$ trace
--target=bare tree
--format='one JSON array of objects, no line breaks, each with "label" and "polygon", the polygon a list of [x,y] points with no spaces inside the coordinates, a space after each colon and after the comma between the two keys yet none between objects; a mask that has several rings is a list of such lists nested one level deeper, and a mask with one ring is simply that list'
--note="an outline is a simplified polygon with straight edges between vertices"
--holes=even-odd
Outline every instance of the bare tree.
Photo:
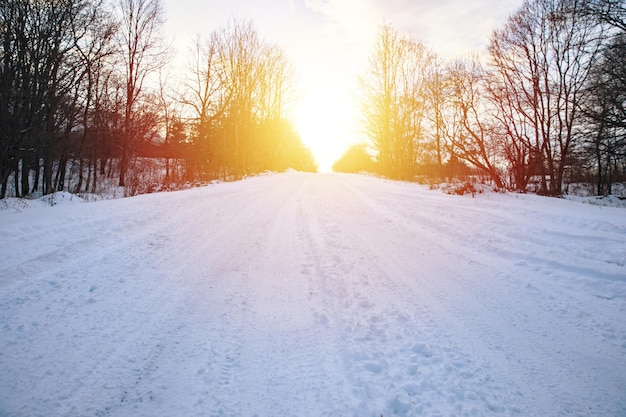
[{"label": "bare tree", "polygon": [[382,28],[373,54],[370,58],[366,73],[360,78],[362,115],[364,119],[365,132],[378,153],[378,162],[381,172],[395,178],[410,178],[415,171],[419,142],[424,137],[423,126],[425,114],[426,69],[430,64],[432,57],[423,44],[412,39],[400,36],[391,26],[385,24]]},{"label": "bare tree", "polygon": [[[102,103],[99,94],[102,84],[108,82],[104,79],[111,70],[111,64],[110,59],[116,52],[113,40],[117,27],[107,3],[103,0],[99,0],[92,4],[83,21],[73,23],[72,28],[76,41],[76,53],[83,69],[81,75],[80,89],[82,113],[80,122],[82,129],[76,151],[76,156],[78,160],[78,178],[75,188],[76,193],[83,189],[84,178],[87,162],[86,152],[90,147],[92,158],[95,146],[95,142],[99,132],[96,116]],[[89,185],[87,180],[85,192]]]},{"label": "bare tree", "polygon": [[135,138],[134,119],[136,105],[144,89],[144,84],[148,76],[154,73],[164,64],[166,57],[162,44],[160,32],[163,21],[163,12],[161,0],[118,0],[118,5],[120,16],[119,43],[125,67],[125,80],[126,102],[124,112],[124,130],[121,145],[119,185],[124,186],[130,155],[132,142]]},{"label": "bare tree", "polygon": [[258,117],[263,120],[268,120],[279,119],[285,117],[289,107],[293,102],[295,94],[294,75],[295,70],[285,55],[282,49],[275,45],[267,45],[262,52],[262,69],[259,88],[259,100]]},{"label": "bare tree", "polygon": [[[40,161],[43,162],[42,192],[46,194],[63,187],[69,142],[78,119],[79,85],[82,73],[80,61],[76,58],[76,46],[85,36],[85,32],[74,30],[76,26],[89,20],[93,5],[87,0],[69,0],[61,2],[43,2],[28,0],[11,0],[0,3],[1,58],[0,69],[0,147],[0,178],[2,182],[2,197],[6,194],[8,176],[14,171],[16,195],[25,195],[31,192],[29,185],[30,173],[35,172],[33,191],[39,188]],[[54,176],[54,161],[61,154],[56,176]]]},{"label": "bare tree", "polygon": [[183,100],[193,111],[195,122],[195,144],[199,158],[198,163],[229,176],[240,177],[247,174],[262,171],[283,158],[278,149],[292,148],[295,153],[302,154],[294,144],[301,140],[295,137],[292,127],[285,121],[293,86],[292,69],[281,49],[262,40],[251,22],[232,20],[227,27],[213,33],[210,39],[204,44],[197,42],[193,57],[191,76],[188,82],[187,95]]},{"label": "bare tree", "polygon": [[626,3],[622,0],[583,0],[577,9],[576,12],[586,17],[597,19],[600,24],[607,24],[621,31],[626,31]]},{"label": "bare tree", "polygon": [[[25,72],[27,64],[26,57],[28,35],[31,30],[27,17],[29,12],[29,5],[27,1],[8,1],[0,3],[0,30],[1,40],[0,87],[0,175],[1,185],[0,198],[4,198],[7,192],[7,183],[12,172],[18,173],[18,150],[24,146],[25,136],[25,130],[31,117],[31,105],[25,100],[31,95],[27,94],[31,88],[28,84],[29,77]],[[16,193],[18,188],[16,183]]]},{"label": "bare tree", "polygon": [[520,136],[512,139],[532,146],[533,155],[542,157],[539,166],[542,192],[554,195],[561,194],[566,168],[572,163],[571,152],[578,144],[579,139],[581,115],[579,111],[592,65],[598,55],[603,38],[600,29],[593,20],[578,12],[583,6],[583,2],[578,0],[526,0],[518,11],[510,17],[504,29],[494,32],[489,50],[492,61],[496,86],[493,90],[502,93],[493,97],[500,98],[500,109],[509,108],[503,113],[516,114],[507,121],[514,124],[509,133]]},{"label": "bare tree", "polygon": [[471,164],[492,179],[497,188],[503,189],[505,185],[498,162],[499,147],[498,140],[500,132],[492,122],[490,106],[485,99],[485,71],[476,59],[468,62],[460,61],[450,67],[449,77],[452,89],[452,101],[453,111],[449,113],[459,125],[454,134],[448,137],[450,144],[449,149],[452,155]]},{"label": "bare tree", "polygon": [[398,87],[399,34],[391,26],[385,25],[381,30],[377,42],[375,52],[369,59],[369,65],[366,74],[360,78],[361,92],[362,90],[361,106],[364,123],[365,132],[371,141],[374,148],[378,153],[378,162],[381,170],[389,175],[393,175],[393,168],[397,158],[394,154],[394,119],[397,113]]},{"label": "bare tree", "polygon": [[240,177],[246,174],[247,168],[252,166],[254,155],[254,145],[253,141],[255,117],[258,110],[260,97],[258,88],[262,79],[263,51],[268,45],[259,38],[256,30],[250,21],[234,21],[219,33],[221,45],[220,50],[220,59],[225,65],[226,82],[231,93],[226,115],[225,126],[230,132],[226,135],[233,139],[227,143],[226,151],[229,160],[228,164],[235,176]]},{"label": "bare tree", "polygon": [[161,147],[165,161],[165,175],[164,182],[167,187],[173,178],[171,176],[170,163],[172,151],[178,140],[177,136],[181,134],[184,129],[181,125],[180,106],[172,97],[173,93],[167,91],[167,84],[162,72],[159,77],[159,89],[157,94],[158,110],[161,117],[161,121],[164,139]]},{"label": "bare tree", "polygon": [[588,131],[586,147],[588,157],[592,160],[595,167],[596,189],[598,195],[611,193],[613,181],[617,180],[620,173],[626,173],[626,34],[622,33],[614,38],[606,47],[601,58],[597,60],[588,86],[589,94],[583,108],[584,113],[588,119]]},{"label": "bare tree", "polygon": [[443,177],[443,170],[446,147],[446,138],[449,136],[456,137],[454,130],[457,125],[455,117],[457,113],[453,111],[447,111],[452,107],[450,102],[453,91],[450,77],[446,67],[438,57],[433,56],[432,62],[426,69],[427,73],[426,77],[425,94],[427,109],[427,118],[429,123],[428,130],[431,136],[432,148],[434,152],[434,163],[431,161],[427,161],[427,165],[434,165],[434,172],[429,173],[440,179]]},{"label": "bare tree", "polygon": [[225,68],[220,58],[220,50],[221,46],[219,37],[214,32],[206,42],[197,38],[194,47],[190,52],[191,61],[189,75],[185,83],[185,91],[180,98],[181,103],[190,109],[194,122],[193,146],[195,147],[195,155],[189,155],[187,163],[187,174],[190,180],[197,174],[212,177],[216,177],[224,158],[223,151],[225,144],[224,134],[219,140],[217,133],[218,121],[225,113],[231,96],[231,92],[226,80]]}]

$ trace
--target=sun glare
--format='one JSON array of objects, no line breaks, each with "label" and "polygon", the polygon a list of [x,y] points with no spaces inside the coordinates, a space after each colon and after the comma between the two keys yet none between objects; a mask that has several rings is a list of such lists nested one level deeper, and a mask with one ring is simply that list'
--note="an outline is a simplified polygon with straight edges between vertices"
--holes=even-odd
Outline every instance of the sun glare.
[{"label": "sun glare", "polygon": [[354,101],[350,82],[345,83],[335,74],[322,74],[318,73],[303,81],[302,93],[296,109],[295,122],[305,144],[310,148],[314,155],[320,172],[330,172],[335,161],[340,158],[349,145],[357,141],[356,121],[357,107]]}]

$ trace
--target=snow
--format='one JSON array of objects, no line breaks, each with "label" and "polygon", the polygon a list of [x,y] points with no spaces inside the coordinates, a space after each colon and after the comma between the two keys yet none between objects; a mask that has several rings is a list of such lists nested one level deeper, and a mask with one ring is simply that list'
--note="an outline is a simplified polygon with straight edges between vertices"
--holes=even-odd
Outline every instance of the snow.
[{"label": "snow", "polygon": [[182,191],[95,202],[32,206],[0,213],[0,416],[320,416],[621,416],[626,410],[626,210],[529,195],[485,193],[472,196],[452,196],[417,185],[363,176],[288,172]]}]

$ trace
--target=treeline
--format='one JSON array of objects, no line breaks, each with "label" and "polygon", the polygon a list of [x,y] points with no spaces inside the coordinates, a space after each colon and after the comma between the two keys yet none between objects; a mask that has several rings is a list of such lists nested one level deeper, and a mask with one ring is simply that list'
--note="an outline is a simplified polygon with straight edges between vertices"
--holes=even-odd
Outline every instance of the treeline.
[{"label": "treeline", "polygon": [[166,187],[215,179],[237,178],[267,170],[282,170],[289,168],[315,171],[314,159],[288,120],[288,109],[293,91],[291,66],[279,48],[260,39],[253,25],[248,22],[234,21],[194,44],[191,63],[183,79],[170,80],[164,75],[167,62],[172,58],[161,35],[163,12],[160,0],[3,0],[0,6],[0,199],[11,193],[23,197],[33,193],[46,194],[56,191],[96,192],[101,184],[113,182],[133,193],[145,191],[147,178]]},{"label": "treeline", "polygon": [[[400,34],[390,25],[383,26],[368,66],[360,80],[363,123],[374,152],[374,171],[393,178],[412,179],[422,176],[436,180],[469,170],[488,178],[499,188],[559,195],[567,191],[568,184],[581,183],[593,184],[597,194],[611,193],[612,183],[626,180],[626,10],[623,0],[526,0],[501,28],[491,35],[487,60],[474,58],[445,63],[419,41]],[[339,166],[347,166],[347,160],[361,160],[368,165],[368,154],[352,149]]]}]

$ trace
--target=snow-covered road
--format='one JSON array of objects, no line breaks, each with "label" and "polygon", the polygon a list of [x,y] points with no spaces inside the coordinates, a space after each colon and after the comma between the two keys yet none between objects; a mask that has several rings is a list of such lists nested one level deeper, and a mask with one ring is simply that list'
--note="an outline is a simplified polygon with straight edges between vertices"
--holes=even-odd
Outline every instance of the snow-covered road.
[{"label": "snow-covered road", "polygon": [[416,185],[360,176],[286,173],[185,191],[86,204],[70,204],[0,213],[0,416],[473,416],[625,416],[626,408],[626,211],[527,195],[483,194],[475,198],[450,196]]}]

